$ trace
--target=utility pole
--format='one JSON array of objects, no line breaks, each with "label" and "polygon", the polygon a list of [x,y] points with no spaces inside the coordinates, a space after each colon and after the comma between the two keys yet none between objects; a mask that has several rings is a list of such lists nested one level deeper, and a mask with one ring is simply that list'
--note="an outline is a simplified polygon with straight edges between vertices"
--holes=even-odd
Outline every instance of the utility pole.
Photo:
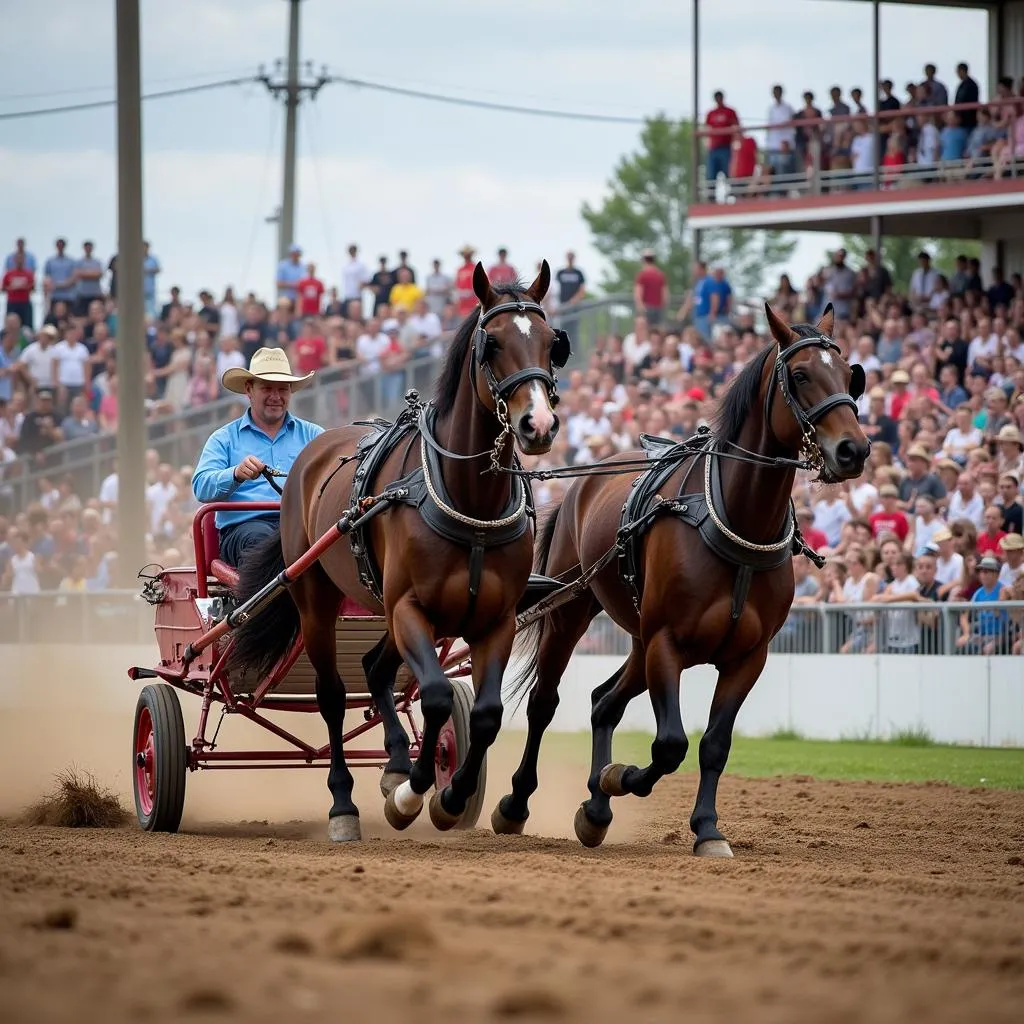
[{"label": "utility pole", "polygon": [[325,66],[317,78],[312,77],[312,62],[307,61],[304,69],[306,78],[300,78],[299,58],[300,0],[287,0],[290,6],[288,58],[285,77],[281,78],[281,61],[275,61],[275,78],[271,78],[261,65],[257,78],[275,97],[283,96],[286,108],[286,124],[284,144],[283,189],[278,237],[278,257],[283,260],[294,238],[296,156],[296,142],[299,104],[304,94],[313,99],[330,80]]},{"label": "utility pole", "polygon": [[143,242],[143,218],[140,27],[139,0],[116,0],[116,68],[118,179],[118,279],[117,356],[119,385],[117,438],[118,474],[118,574],[122,586],[133,587],[137,573],[145,563],[145,537],[147,522],[145,503],[145,451],[147,435],[144,402],[144,357],[146,342],[144,317]]}]

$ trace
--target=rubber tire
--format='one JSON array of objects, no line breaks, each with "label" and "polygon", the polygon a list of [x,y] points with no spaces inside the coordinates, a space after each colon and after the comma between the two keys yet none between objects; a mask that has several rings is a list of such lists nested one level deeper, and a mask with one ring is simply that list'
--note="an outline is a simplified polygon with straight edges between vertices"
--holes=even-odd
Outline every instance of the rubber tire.
[{"label": "rubber tire", "polygon": [[[459,766],[461,764],[470,743],[470,716],[474,701],[474,692],[470,685],[461,680],[451,679],[453,690],[453,706],[451,720],[455,733]],[[476,791],[467,803],[466,807],[455,828],[460,829],[470,829],[475,828],[482,812],[486,796],[487,765],[485,756],[478,778]]]},{"label": "rubber tire", "polygon": [[[179,827],[183,813],[188,759],[183,718],[178,697],[173,687],[165,683],[146,685],[141,691],[137,704],[133,729],[132,777],[137,816],[142,829],[149,832],[176,833]],[[139,719],[144,709],[148,709],[153,729],[156,785],[152,811],[147,817],[139,800],[135,748]]]}]

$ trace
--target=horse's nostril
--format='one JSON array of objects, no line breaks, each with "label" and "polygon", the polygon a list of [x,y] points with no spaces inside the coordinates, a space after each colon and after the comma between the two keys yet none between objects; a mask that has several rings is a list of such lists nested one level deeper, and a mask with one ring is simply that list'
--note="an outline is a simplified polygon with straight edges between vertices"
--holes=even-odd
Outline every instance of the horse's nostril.
[{"label": "horse's nostril", "polygon": [[836,457],[838,462],[845,467],[853,465],[857,460],[858,456],[857,447],[854,442],[848,439],[844,439],[837,444],[836,449]]},{"label": "horse's nostril", "polygon": [[525,413],[519,420],[519,428],[521,433],[525,436],[529,436],[534,432],[534,428],[531,415],[529,413]]}]

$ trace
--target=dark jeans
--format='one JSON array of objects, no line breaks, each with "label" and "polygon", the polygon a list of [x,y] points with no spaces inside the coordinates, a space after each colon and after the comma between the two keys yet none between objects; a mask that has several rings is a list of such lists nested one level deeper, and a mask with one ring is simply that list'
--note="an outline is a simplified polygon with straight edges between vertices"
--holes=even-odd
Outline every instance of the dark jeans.
[{"label": "dark jeans", "polygon": [[713,187],[719,173],[728,177],[731,150],[729,146],[711,148],[707,154],[706,176],[709,184]]},{"label": "dark jeans", "polygon": [[34,311],[31,301],[27,302],[17,302],[8,300],[6,308],[7,315],[14,314],[18,315],[23,326],[29,330],[33,330],[34,326]]},{"label": "dark jeans", "polygon": [[254,518],[226,526],[220,530],[220,552],[222,560],[237,568],[245,551],[257,545],[280,529],[279,517],[269,518]]}]

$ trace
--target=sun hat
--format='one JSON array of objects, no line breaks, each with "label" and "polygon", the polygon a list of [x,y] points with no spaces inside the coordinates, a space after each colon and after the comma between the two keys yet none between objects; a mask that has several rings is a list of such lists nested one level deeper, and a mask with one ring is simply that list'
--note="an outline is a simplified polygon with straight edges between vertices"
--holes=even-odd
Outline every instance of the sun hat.
[{"label": "sun hat", "polygon": [[303,376],[297,376],[293,374],[286,354],[282,349],[262,347],[254,353],[248,370],[240,367],[232,367],[225,371],[222,377],[222,384],[228,390],[238,394],[245,394],[245,386],[249,381],[257,379],[275,383],[289,383],[293,392],[307,386],[315,374],[311,371]]},{"label": "sun hat", "polygon": [[998,443],[1016,443],[1020,448],[1024,449],[1024,440],[1018,427],[1013,424],[1005,424],[999,431],[996,439]]},{"label": "sun hat", "polygon": [[897,369],[892,374],[889,381],[894,384],[909,384],[910,378],[907,372],[901,369]]},{"label": "sun hat", "polygon": [[1004,552],[1020,550],[1024,550],[1024,536],[1018,533],[1009,533],[1000,539],[999,546]]},{"label": "sun hat", "polygon": [[951,532],[948,528],[944,528],[937,531],[932,537],[932,541],[936,543],[951,540],[953,536]]},{"label": "sun hat", "polygon": [[906,459],[917,458],[922,459],[927,462],[931,462],[931,457],[927,450],[921,444],[915,444],[910,446],[906,454]]},{"label": "sun hat", "polygon": [[977,567],[979,571],[993,571],[998,573],[1001,568],[999,560],[991,555],[989,555],[982,558],[978,563]]}]

